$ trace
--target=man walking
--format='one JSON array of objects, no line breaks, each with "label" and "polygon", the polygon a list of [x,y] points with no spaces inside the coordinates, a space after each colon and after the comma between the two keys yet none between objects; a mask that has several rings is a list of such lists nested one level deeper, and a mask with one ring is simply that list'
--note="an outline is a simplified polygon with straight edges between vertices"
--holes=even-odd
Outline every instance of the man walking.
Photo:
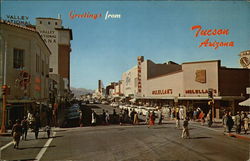
[{"label": "man walking", "polygon": [[239,134],[241,133],[241,116],[239,111],[238,111],[236,116],[235,117],[236,133]]},{"label": "man walking", "polygon": [[188,138],[189,140],[190,136],[189,134],[188,123],[189,119],[186,117],[183,123],[183,127],[182,136],[180,137],[184,138]]},{"label": "man walking", "polygon": [[162,111],[160,109],[158,113],[159,120],[158,125],[161,125],[162,123],[163,118],[162,113]]}]

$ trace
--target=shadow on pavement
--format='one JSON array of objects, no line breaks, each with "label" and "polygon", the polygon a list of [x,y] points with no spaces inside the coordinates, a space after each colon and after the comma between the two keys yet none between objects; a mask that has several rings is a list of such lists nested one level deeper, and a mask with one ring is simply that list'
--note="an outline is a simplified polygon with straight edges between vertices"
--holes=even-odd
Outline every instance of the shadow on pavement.
[{"label": "shadow on pavement", "polygon": [[213,137],[191,137],[191,139],[208,139]]},{"label": "shadow on pavement", "polygon": [[13,160],[16,161],[33,161],[37,159],[34,158],[32,159],[25,159]]},{"label": "shadow on pavement", "polygon": [[[58,135],[60,136],[52,136],[49,138],[54,138],[63,137],[63,135]],[[47,137],[40,137],[42,138],[37,138],[40,139],[50,139]]]},{"label": "shadow on pavement", "polygon": [[53,132],[64,132],[68,130],[66,130],[53,130]]}]

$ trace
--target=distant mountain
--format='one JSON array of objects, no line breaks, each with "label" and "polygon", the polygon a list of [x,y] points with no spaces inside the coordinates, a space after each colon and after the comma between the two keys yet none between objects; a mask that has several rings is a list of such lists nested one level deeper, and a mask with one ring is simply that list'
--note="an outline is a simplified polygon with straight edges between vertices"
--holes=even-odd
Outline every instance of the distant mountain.
[{"label": "distant mountain", "polygon": [[70,87],[72,92],[74,93],[74,96],[78,98],[82,95],[90,93],[92,93],[90,94],[94,93],[94,90],[82,88],[78,88]]}]

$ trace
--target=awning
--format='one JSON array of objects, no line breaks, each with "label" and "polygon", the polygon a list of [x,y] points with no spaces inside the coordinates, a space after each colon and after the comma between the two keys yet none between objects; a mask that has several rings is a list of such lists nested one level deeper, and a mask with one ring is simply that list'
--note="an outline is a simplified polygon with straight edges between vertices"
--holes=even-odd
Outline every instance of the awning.
[{"label": "awning", "polygon": [[248,99],[244,101],[239,103],[240,106],[249,106],[250,108],[250,98],[248,98]]},{"label": "awning", "polygon": [[34,103],[37,101],[33,100],[7,100],[7,103]]}]

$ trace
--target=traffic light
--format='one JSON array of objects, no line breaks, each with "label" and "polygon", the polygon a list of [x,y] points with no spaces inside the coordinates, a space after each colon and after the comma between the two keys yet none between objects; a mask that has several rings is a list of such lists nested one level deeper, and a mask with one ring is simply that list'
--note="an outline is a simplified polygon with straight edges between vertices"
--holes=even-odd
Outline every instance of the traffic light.
[{"label": "traffic light", "polygon": [[208,92],[208,96],[209,98],[213,98],[213,89],[209,89]]},{"label": "traffic light", "polygon": [[2,95],[6,95],[6,88],[2,88]]},{"label": "traffic light", "polygon": [[7,87],[8,89],[7,85],[3,85],[2,88],[2,95],[6,95],[7,93]]}]

